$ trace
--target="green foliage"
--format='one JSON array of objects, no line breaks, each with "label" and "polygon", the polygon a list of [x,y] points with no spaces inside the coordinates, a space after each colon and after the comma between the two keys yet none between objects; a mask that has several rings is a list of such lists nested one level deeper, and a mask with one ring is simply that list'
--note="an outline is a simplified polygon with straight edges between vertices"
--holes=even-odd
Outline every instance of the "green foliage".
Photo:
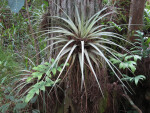
[{"label": "green foliage", "polygon": [[16,56],[11,52],[5,50],[5,52],[1,47],[0,49],[0,84],[6,84],[10,82],[10,77],[13,77],[16,73],[17,75],[17,73],[19,69],[19,64],[14,60],[16,60]]},{"label": "green foliage", "polygon": [[144,36],[143,32],[137,31],[135,32],[138,33],[134,35],[140,38],[136,39],[134,40],[136,40],[135,44],[136,46],[131,49],[134,51],[131,51],[135,54],[142,56],[144,58],[149,57],[150,51],[150,49],[147,48],[149,48],[150,38],[148,37],[144,37]]},{"label": "green foliage", "polygon": [[0,107],[0,111],[3,113],[7,113],[6,112],[8,109],[10,105],[10,103],[8,103]]},{"label": "green foliage", "polygon": [[134,77],[130,77],[124,74],[124,78],[121,79],[123,80],[133,82],[136,84],[134,85],[138,85],[139,81],[141,80],[145,80],[147,78],[143,75],[138,75]]},{"label": "green foliage", "polygon": [[[130,55],[117,53],[116,56],[120,57],[118,58],[120,59],[117,59],[110,57],[110,61],[114,64],[118,65],[119,69],[123,69],[123,70],[127,69],[130,70],[134,75],[134,73],[136,70],[137,60],[141,60],[142,57],[138,55]],[[140,80],[144,80],[147,78],[143,75],[138,75],[134,77],[130,77],[125,74],[123,74],[123,78],[120,80],[134,82],[136,86],[137,84],[138,86],[138,84]]]},{"label": "green foliage", "polygon": [[5,87],[5,86],[1,84],[1,89],[4,91],[1,93],[1,97],[2,99],[0,101],[0,111],[1,113],[12,112],[12,111],[16,113],[19,113],[21,109],[25,109],[23,108],[27,107],[27,104],[23,102],[24,99],[23,98],[19,98],[14,95],[16,94],[11,93],[13,89],[14,85],[14,83],[18,81],[20,79],[16,79],[14,80],[10,81],[12,82],[7,83],[7,87]]},{"label": "green foliage", "polygon": [[[147,5],[144,10],[144,21],[145,25],[148,25],[150,24],[150,18],[149,20],[150,16],[150,5]],[[147,27],[148,26],[146,26],[146,27]],[[150,26],[149,26],[149,27],[150,27]]]},{"label": "green foliage", "polygon": [[25,99],[25,103],[27,103],[33,98],[35,94],[39,95],[40,91],[44,91],[45,93],[45,87],[52,87],[53,86],[61,80],[52,81],[50,78],[46,77],[45,80],[46,81],[41,81],[36,83],[36,84],[32,86]]},{"label": "green foliage", "polygon": [[[55,87],[53,86],[61,80],[59,79],[58,79],[54,81],[51,79],[56,75],[57,71],[60,72],[61,72],[62,68],[64,65],[65,64],[61,64],[60,66],[55,65],[53,68],[50,68],[52,62],[53,64],[54,62],[54,58],[53,60],[52,58],[51,63],[46,62],[45,63],[32,68],[35,72],[32,72],[31,76],[28,77],[26,81],[28,83],[29,83],[33,82],[34,84],[34,85],[31,86],[29,92],[28,90],[28,94],[27,94],[25,99],[25,103],[27,103],[33,98],[35,94],[39,95],[40,91],[44,91],[45,93],[45,88],[48,87]],[[34,81],[37,79],[37,81],[35,84]],[[67,64],[68,66],[68,63]]]},{"label": "green foliage", "polygon": [[[5,4],[0,4],[0,26],[1,30],[0,28],[0,43],[3,47],[4,46],[13,51],[15,50],[20,57],[23,57],[21,62],[26,66],[26,70],[27,69],[31,68],[29,60],[27,58],[31,59],[34,62],[36,60],[34,56],[36,55],[35,48],[34,40],[32,37],[31,32],[29,29],[29,21],[27,17],[27,13],[25,8],[23,7],[20,11],[20,13],[11,13],[9,9],[10,8],[7,8],[8,5],[7,0],[4,0],[3,3]],[[28,2],[32,4],[30,8],[29,6],[29,11],[30,15],[31,25],[36,33],[37,32],[38,32],[37,39],[39,34],[40,35],[39,29],[39,25],[41,21],[42,18],[43,20],[42,16],[45,12],[47,6],[47,2],[45,0],[39,1],[30,1],[28,0]],[[45,48],[47,43],[45,41],[45,44],[40,44],[40,42],[43,42],[43,38],[41,38],[36,40],[39,40],[39,48],[41,49]],[[42,56],[44,57],[45,60],[45,52],[42,52]],[[42,4],[44,3],[45,5]],[[11,0],[13,1],[15,0]]]},{"label": "green foliage", "polygon": [[[5,14],[2,15],[2,19],[0,23],[3,25],[3,29],[0,29],[0,32],[1,36],[0,34],[1,45],[5,45],[3,46],[10,48],[12,50],[16,49],[20,50],[20,48],[22,45],[23,47],[25,42],[27,46],[28,45],[27,41],[29,37],[28,35],[27,37],[28,31],[28,26],[27,21],[29,21],[25,18],[23,17],[25,16],[20,13],[16,14],[12,14],[8,11],[10,10],[5,9],[1,12]],[[7,20],[7,24],[6,22]]]},{"label": "green foliage", "polygon": [[114,64],[118,64],[119,65],[119,69],[124,69],[122,70],[126,69],[130,69],[132,72],[133,74],[135,72],[137,63],[136,63],[139,58],[141,61],[141,57],[137,55],[131,55],[116,53],[118,54],[114,54],[119,57],[117,58],[119,59],[110,57],[110,61]]},{"label": "green foliage", "polygon": [[[7,95],[6,94],[5,99],[6,97],[5,102],[7,98],[7,102],[8,100],[9,102],[0,106],[0,109],[1,113],[5,113],[9,111],[12,111],[16,113],[19,113],[19,111],[25,108],[26,107],[28,106],[26,105],[28,104],[24,103],[22,98],[20,99],[14,97],[14,96]],[[13,109],[12,107],[13,105]]]},{"label": "green foliage", "polygon": [[[45,92],[47,87],[52,87],[56,86],[56,85],[60,80],[61,79],[54,80],[54,79],[59,72],[61,72],[62,68],[64,65],[65,64],[61,64],[59,67],[55,62],[55,65],[51,70],[50,67],[54,62],[54,58],[53,60],[52,58],[51,63],[46,62],[43,64],[36,66],[38,67],[33,67],[31,73],[30,71],[30,76],[28,76],[26,77],[29,73],[29,71],[25,70],[22,71],[28,72],[22,74],[17,77],[11,82],[9,84],[6,89],[5,86],[1,87],[4,91],[2,96],[0,97],[4,98],[5,102],[3,103],[0,103],[1,106],[0,109],[1,112],[4,113],[11,111],[18,113],[22,110],[26,108],[27,110],[30,101],[30,103],[35,103],[39,94],[42,92],[46,93]],[[23,93],[24,91],[22,92],[21,97],[19,93],[20,91],[21,93],[23,87],[27,85],[31,86],[27,88],[25,92],[27,93]],[[69,65],[68,63],[64,66],[68,66]],[[26,76],[24,77],[24,78],[21,76]],[[2,100],[0,101],[0,102],[4,101]],[[32,110],[35,111],[37,110]]]},{"label": "green foliage", "polygon": [[[27,82],[31,82],[32,79],[38,78],[38,80],[42,80],[40,79],[42,78],[45,73],[46,75],[46,76],[50,77],[50,78],[54,76],[55,76],[57,71],[61,72],[62,68],[63,65],[64,67],[64,64],[62,64],[59,66],[55,65],[51,70],[50,68],[51,64],[47,62],[43,63],[45,64],[39,65],[36,67],[31,68],[36,71],[32,73],[30,77],[28,77]],[[54,59],[51,60],[53,64],[54,60]],[[67,65],[68,67],[68,62]]]},{"label": "green foliage", "polygon": [[120,27],[120,26],[113,22],[107,22],[112,25],[110,26],[114,26],[117,30],[118,31],[120,32],[124,29]]},{"label": "green foliage", "polygon": [[149,20],[150,14],[150,10],[145,8],[144,11],[144,20],[147,26],[150,22],[150,18]]},{"label": "green foliage", "polygon": [[[21,64],[20,66],[19,63],[25,65],[27,69],[31,67],[30,60],[31,56],[34,63],[34,61],[35,51],[33,39],[31,39],[30,31],[29,30],[28,21],[25,8],[19,9],[19,7],[21,8],[22,3],[21,5],[22,0],[16,1],[18,0],[8,0],[8,2],[10,6],[13,13],[11,13],[8,7],[7,0],[1,0],[2,4],[0,4],[0,46],[4,47],[5,45],[5,50],[8,49],[9,51],[4,51],[4,49],[0,49],[0,102],[0,112],[4,113],[8,112],[19,113],[23,112],[21,110],[28,107],[27,103],[24,102],[25,98],[25,96],[21,96],[20,94],[24,85],[25,86],[31,83],[35,83],[36,80],[38,80],[38,76],[36,74],[32,79],[32,80],[27,82],[22,80],[24,76],[20,76],[20,74],[18,74],[18,70],[22,69],[21,68]],[[41,5],[43,1],[44,0],[40,1],[31,1],[32,4],[29,10],[31,12],[29,12],[31,16],[31,24],[32,24],[35,31],[39,30],[39,22],[40,22],[38,17],[32,17],[35,16],[39,16],[40,14],[42,20],[42,14],[43,14],[46,7],[45,5]],[[57,72],[61,71],[63,64],[60,66],[57,67],[59,68],[54,68],[50,71],[49,72],[47,67],[47,72],[45,75],[49,73],[53,76],[52,77],[57,75]],[[53,86],[60,80],[52,81],[49,77],[45,77],[44,81],[47,81],[44,87]],[[43,91],[37,83],[37,87],[39,87],[39,91]],[[48,67],[49,63],[42,64]],[[30,103],[32,103],[34,98],[30,99]],[[33,87],[30,88],[31,90],[35,88],[33,84]],[[48,6],[48,1],[44,3]],[[36,71],[41,73],[40,71],[35,69],[35,73]],[[32,110],[32,112],[37,112],[37,110]],[[18,55],[17,57],[17,63],[16,60],[16,55]],[[20,13],[18,13],[19,11],[20,9]],[[43,41],[42,39],[39,41]],[[38,81],[36,82],[40,82],[42,81]],[[15,52],[16,54],[12,53]],[[19,55],[20,58],[18,58]],[[37,6],[34,5],[36,4]],[[34,14],[36,13],[37,15]],[[53,85],[50,84],[52,83]]]},{"label": "green foliage", "polygon": [[150,5],[147,5],[144,10],[144,14],[143,19],[144,24],[143,28],[144,34],[148,34],[149,36],[150,28]]},{"label": "green foliage", "polygon": [[[43,20],[43,18],[47,18],[42,15],[46,14],[46,7],[48,7],[48,3],[46,1],[44,1],[44,4],[41,5],[39,8],[30,9],[31,10],[30,12],[32,12],[32,17],[34,18],[31,20],[33,24],[33,28],[39,30],[39,26],[40,26],[41,22]],[[45,25],[42,25],[42,26],[45,26]],[[46,24],[45,22],[44,24]],[[38,27],[37,27],[38,26]],[[38,29],[37,29],[38,28]]]}]

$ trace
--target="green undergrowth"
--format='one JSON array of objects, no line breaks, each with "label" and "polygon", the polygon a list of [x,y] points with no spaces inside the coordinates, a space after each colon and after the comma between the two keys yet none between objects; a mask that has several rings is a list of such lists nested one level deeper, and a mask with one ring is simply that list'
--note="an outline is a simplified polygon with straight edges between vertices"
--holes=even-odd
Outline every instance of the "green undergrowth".
[{"label": "green undergrowth", "polygon": [[19,63],[16,61],[16,55],[12,52],[5,50],[4,51],[1,47],[0,50],[0,83],[2,84],[6,83],[5,84],[9,83],[11,79],[9,78],[13,78],[14,74],[15,76],[18,71],[20,67]]},{"label": "green undergrowth", "polygon": [[19,63],[16,60],[15,54],[11,51],[5,50],[0,47],[0,107],[4,105],[7,101],[7,97],[6,96],[7,92],[12,88],[10,87],[9,87],[13,81],[17,78],[16,76],[19,71],[20,66],[21,67]]}]

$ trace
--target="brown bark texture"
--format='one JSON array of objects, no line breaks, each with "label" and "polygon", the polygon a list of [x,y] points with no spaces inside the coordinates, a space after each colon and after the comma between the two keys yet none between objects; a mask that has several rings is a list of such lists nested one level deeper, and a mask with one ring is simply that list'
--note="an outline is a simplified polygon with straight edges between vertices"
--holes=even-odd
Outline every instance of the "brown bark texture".
[{"label": "brown bark texture", "polygon": [[143,19],[145,4],[145,0],[131,0],[130,13],[129,23],[128,30],[128,36],[131,41],[135,41],[134,40],[136,37],[131,36],[132,32],[137,30],[141,30],[143,25]]},{"label": "brown bark texture", "polygon": [[71,17],[73,17],[75,12],[75,5],[79,8],[80,8],[82,12],[86,12],[87,13],[85,14],[90,16],[96,12],[101,9],[102,4],[102,0],[49,0],[49,1],[51,5],[50,4],[51,14],[54,15],[63,16],[63,14],[64,16],[63,11],[69,15]]}]

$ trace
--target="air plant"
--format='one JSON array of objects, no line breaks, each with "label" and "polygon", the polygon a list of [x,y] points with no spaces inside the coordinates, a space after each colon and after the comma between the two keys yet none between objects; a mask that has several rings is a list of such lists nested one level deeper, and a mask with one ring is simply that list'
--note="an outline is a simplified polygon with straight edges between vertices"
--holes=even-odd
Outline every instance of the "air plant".
[{"label": "air plant", "polygon": [[[91,18],[87,19],[83,16],[85,14],[80,14],[82,15],[81,17],[77,8],[75,8],[76,12],[75,21],[74,21],[66,14],[67,18],[56,16],[49,17],[55,20],[57,20],[63,24],[52,26],[47,33],[50,34],[55,34],[55,36],[48,39],[49,40],[53,40],[54,42],[50,45],[48,47],[55,45],[59,47],[61,44],[61,48],[58,53],[53,64],[59,63],[58,62],[65,58],[65,62],[63,67],[60,73],[57,78],[58,80],[65,68],[65,65],[71,60],[72,63],[77,62],[76,60],[78,57],[78,61],[80,65],[81,75],[81,90],[83,87],[83,85],[85,81],[85,62],[90,68],[90,69],[94,76],[102,94],[104,96],[101,86],[96,74],[94,64],[95,66],[95,63],[97,68],[101,67],[99,62],[101,62],[105,61],[112,71],[116,76],[120,82],[124,85],[124,84],[119,77],[116,72],[117,70],[121,75],[121,73],[114,64],[111,63],[108,57],[111,56],[117,59],[120,59],[113,53],[118,53],[117,51],[111,48],[112,45],[117,47],[127,52],[129,52],[126,48],[114,42],[115,39],[125,41],[123,42],[132,44],[128,41],[122,36],[116,33],[105,31],[110,28],[111,28],[111,26],[101,25],[99,25],[100,21],[104,18],[113,13],[115,13],[113,11],[105,13],[108,8],[106,7],[101,10],[92,16]],[[53,68],[52,64],[49,69]]]}]

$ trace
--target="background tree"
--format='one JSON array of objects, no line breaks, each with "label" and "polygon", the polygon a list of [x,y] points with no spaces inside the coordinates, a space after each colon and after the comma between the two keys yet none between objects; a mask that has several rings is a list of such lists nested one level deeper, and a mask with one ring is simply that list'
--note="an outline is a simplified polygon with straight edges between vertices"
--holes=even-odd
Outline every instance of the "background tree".
[{"label": "background tree", "polygon": [[130,11],[129,23],[128,30],[128,36],[131,41],[134,41],[135,37],[132,36],[132,32],[138,30],[142,30],[143,23],[143,19],[145,4],[146,0],[131,0]]}]

